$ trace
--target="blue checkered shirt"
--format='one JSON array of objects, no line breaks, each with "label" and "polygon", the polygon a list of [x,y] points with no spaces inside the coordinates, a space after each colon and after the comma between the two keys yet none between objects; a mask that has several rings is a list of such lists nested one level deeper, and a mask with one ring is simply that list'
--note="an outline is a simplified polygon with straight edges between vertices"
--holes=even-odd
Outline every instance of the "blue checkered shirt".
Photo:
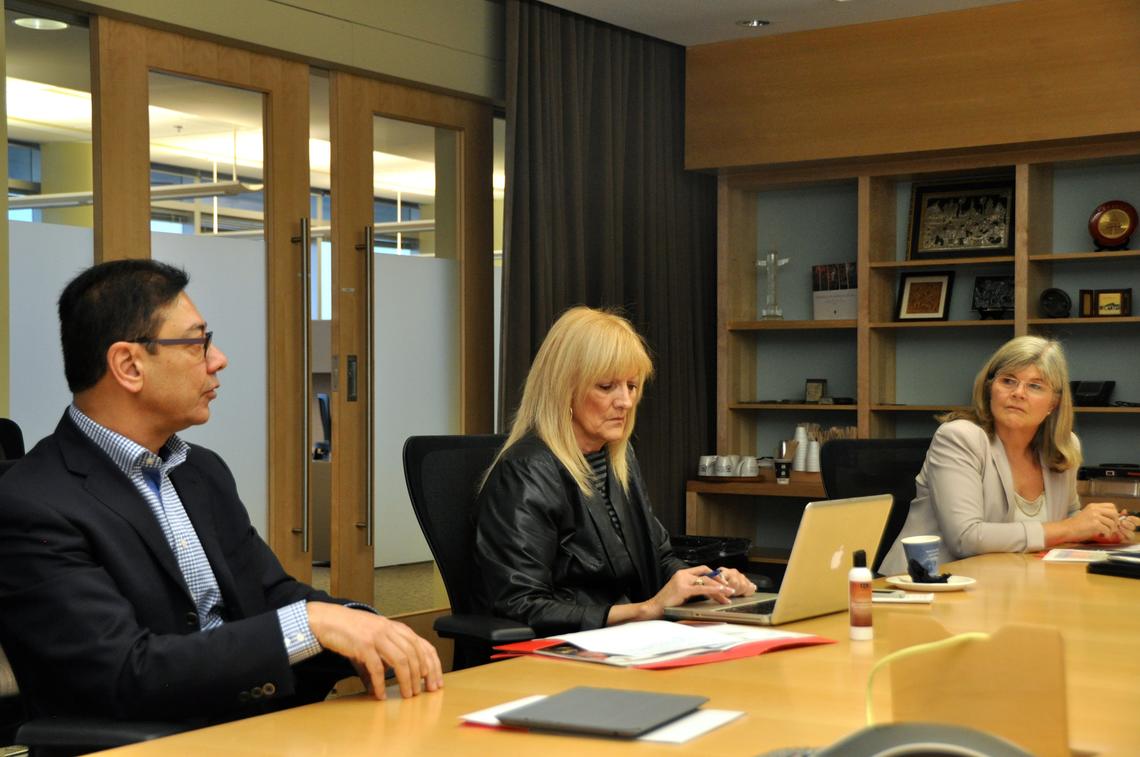
[{"label": "blue checkered shirt", "polygon": [[[171,436],[157,455],[133,441],[95,422],[72,404],[68,414],[78,428],[109,456],[116,466],[124,473],[147,504],[159,524],[174,555],[196,607],[201,631],[207,631],[224,624],[221,612],[223,604],[217,581],[197,534],[170,479],[170,472],[187,460],[189,445],[176,435]],[[284,645],[291,665],[320,653],[321,648],[309,626],[306,602],[302,600],[277,610]]]}]

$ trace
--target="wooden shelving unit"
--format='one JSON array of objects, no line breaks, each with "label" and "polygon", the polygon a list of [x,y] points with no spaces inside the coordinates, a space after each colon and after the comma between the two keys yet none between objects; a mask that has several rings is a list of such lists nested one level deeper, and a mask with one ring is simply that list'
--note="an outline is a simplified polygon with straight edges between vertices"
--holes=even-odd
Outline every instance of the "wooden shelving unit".
[{"label": "wooden shelving unit", "polygon": [[[1140,136],[1112,140],[1023,145],[1007,150],[962,151],[944,156],[887,158],[786,167],[725,170],[718,180],[718,296],[717,451],[741,454],[771,454],[757,442],[768,423],[784,431],[804,415],[834,417],[840,424],[852,415],[860,437],[911,435],[924,423],[933,432],[933,416],[962,406],[980,359],[1012,336],[1031,333],[1058,334],[1069,350],[1074,379],[1103,379],[1140,373],[1140,351],[1125,344],[1139,336],[1140,316],[1053,319],[1041,317],[1037,307],[1041,292],[1056,285],[1068,291],[1077,309],[1077,288],[1134,288],[1134,308],[1140,308],[1140,250],[1082,251],[1074,230],[1083,220],[1073,211],[1073,185],[1094,185],[1103,172],[1103,200],[1119,198],[1140,206],[1140,195],[1128,195],[1140,181]],[[796,192],[810,199],[813,187],[825,193],[837,186],[849,188],[856,198],[855,252],[859,295],[855,320],[756,320],[757,307],[763,296],[755,269],[757,242],[768,229],[761,221],[763,204],[773,193]],[[905,196],[913,184],[999,174],[1012,178],[1016,192],[1013,255],[905,260],[907,225]],[[781,353],[790,344],[809,353],[816,342],[834,352],[837,342],[853,346],[856,392],[855,405],[824,405],[756,400],[781,396],[758,384],[766,369],[809,370]],[[693,534],[752,536],[760,525],[759,507],[747,505],[749,498],[780,496],[821,497],[822,485],[773,491],[761,484],[745,488],[691,481],[688,491],[688,529]],[[900,274],[935,269],[954,270],[958,307],[947,321],[901,322],[894,320]],[[971,279],[978,275],[1008,275],[1014,278],[1015,301],[1012,319],[972,320],[960,302],[969,302]],[[1140,458],[1135,439],[1140,438],[1140,408],[1124,407],[1077,408],[1079,425],[1121,437],[1122,459]],[[964,376],[962,388],[947,396],[925,396],[912,376],[923,370],[939,373],[948,369]],[[1136,352],[1133,371],[1101,372],[1096,350],[1104,343],[1119,344],[1118,350]],[[813,216],[808,205],[785,213],[790,220]],[[1140,401],[1140,387],[1134,396],[1119,395],[1120,399]],[[915,353],[931,365],[913,365]],[[970,349],[958,350],[957,334]],[[1096,201],[1084,213],[1084,224]]]},{"label": "wooden shelving unit", "polygon": [[730,322],[727,326],[727,330],[731,332],[762,331],[829,330],[856,329],[858,323],[856,319],[846,320],[764,320]]}]

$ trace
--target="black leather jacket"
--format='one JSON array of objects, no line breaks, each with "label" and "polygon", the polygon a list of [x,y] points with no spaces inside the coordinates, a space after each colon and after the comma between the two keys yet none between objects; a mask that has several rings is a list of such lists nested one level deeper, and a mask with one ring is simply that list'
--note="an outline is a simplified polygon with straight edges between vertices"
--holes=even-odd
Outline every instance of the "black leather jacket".
[{"label": "black leather jacket", "polygon": [[602,495],[583,495],[569,472],[540,439],[528,435],[511,447],[496,464],[480,493],[477,510],[476,559],[481,571],[484,605],[490,613],[529,624],[539,636],[603,627],[612,604],[649,600],[677,570],[688,566],[672,552],[667,532],[653,515],[633,450],[629,449],[629,490],[625,493],[611,471],[609,488],[611,499],[626,498],[633,523],[622,523],[627,539],[624,545],[613,528]]}]

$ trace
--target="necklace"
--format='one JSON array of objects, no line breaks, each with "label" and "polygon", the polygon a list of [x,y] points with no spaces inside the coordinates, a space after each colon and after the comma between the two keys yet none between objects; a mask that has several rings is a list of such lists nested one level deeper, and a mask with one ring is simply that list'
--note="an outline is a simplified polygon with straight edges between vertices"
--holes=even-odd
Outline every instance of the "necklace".
[{"label": "necklace", "polygon": [[1025,515],[1030,518],[1036,517],[1040,512],[1045,503],[1044,491],[1034,501],[1028,501],[1019,494],[1015,492],[1015,503],[1018,509]]}]

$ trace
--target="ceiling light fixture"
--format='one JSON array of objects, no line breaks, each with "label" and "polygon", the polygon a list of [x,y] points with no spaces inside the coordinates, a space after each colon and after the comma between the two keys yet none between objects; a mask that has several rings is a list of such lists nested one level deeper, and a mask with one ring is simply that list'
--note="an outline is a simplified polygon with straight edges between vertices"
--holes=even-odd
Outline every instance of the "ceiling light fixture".
[{"label": "ceiling light fixture", "polygon": [[[150,196],[153,201],[186,199],[221,196],[232,196],[244,193],[261,191],[264,185],[248,184],[237,181],[220,181],[216,182],[150,186]],[[93,192],[89,191],[34,195],[12,196],[8,197],[10,209],[77,207],[93,204]]]},{"label": "ceiling light fixture", "polygon": [[15,19],[13,23],[21,27],[34,30],[42,30],[47,31],[68,29],[69,25],[64,22],[56,20],[39,17],[23,17]]},{"label": "ceiling light fixture", "polygon": [[750,28],[761,28],[770,25],[770,21],[762,19],[745,19],[734,22],[739,26]]}]

